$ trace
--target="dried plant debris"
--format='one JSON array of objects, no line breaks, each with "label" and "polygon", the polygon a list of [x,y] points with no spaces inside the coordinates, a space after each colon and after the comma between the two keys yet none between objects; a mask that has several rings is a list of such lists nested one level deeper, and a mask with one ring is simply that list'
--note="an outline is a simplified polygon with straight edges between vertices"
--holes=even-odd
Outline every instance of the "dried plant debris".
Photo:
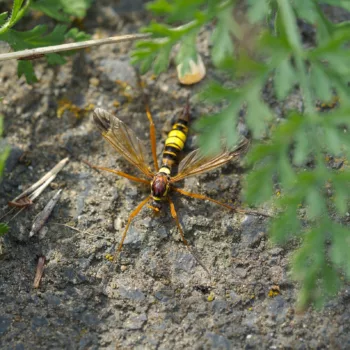
[{"label": "dried plant debris", "polygon": [[57,175],[69,161],[68,157],[62,160],[54,167],[39,180],[34,184],[27,189],[14,199],[10,202],[13,203],[18,203],[19,200],[24,197],[28,196],[32,201],[37,198],[50,183],[54,180]]},{"label": "dried plant debris", "polygon": [[44,267],[46,259],[45,256],[40,256],[38,259],[36,272],[33,285],[34,288],[39,288],[40,282],[42,278],[44,270]]},{"label": "dried plant debris", "polygon": [[41,230],[41,229],[45,224],[53,209],[57,203],[59,199],[63,189],[59,189],[54,195],[44,208],[37,216],[34,221],[30,232],[29,235],[31,237],[39,231]]}]

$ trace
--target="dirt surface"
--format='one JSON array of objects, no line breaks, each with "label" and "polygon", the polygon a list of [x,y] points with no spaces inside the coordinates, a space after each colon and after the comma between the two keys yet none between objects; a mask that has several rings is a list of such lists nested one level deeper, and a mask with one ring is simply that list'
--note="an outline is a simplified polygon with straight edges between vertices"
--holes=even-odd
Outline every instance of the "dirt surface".
[{"label": "dirt surface", "polygon": [[[67,64],[58,68],[49,67],[42,59],[34,63],[40,82],[30,86],[16,76],[16,62],[5,62],[0,68],[0,95],[5,97],[0,108],[5,117],[5,136],[12,149],[0,191],[0,208],[48,171],[60,160],[68,156],[70,160],[51,186],[43,193],[31,208],[22,212],[10,222],[11,230],[0,242],[0,348],[5,349],[231,349],[350,349],[350,288],[344,288],[335,300],[328,303],[322,311],[306,310],[302,315],[295,312],[297,287],[289,278],[288,263],[293,247],[273,247],[267,240],[266,220],[261,217],[238,215],[206,202],[173,196],[187,238],[211,273],[211,280],[183,245],[167,208],[156,218],[148,207],[137,217],[129,231],[118,265],[108,261],[109,254],[113,254],[130,211],[149,193],[149,187],[136,185],[125,179],[90,169],[82,160],[119,169],[137,175],[135,169],[120,157],[100,135],[92,121],[91,104],[116,114],[136,131],[139,137],[148,142],[149,130],[139,91],[135,86],[135,75],[128,59],[131,43],[92,49],[69,58]],[[186,88],[178,85],[173,64],[169,71],[155,80],[150,74],[145,78],[158,135],[158,155],[162,150],[165,134],[190,93],[192,97],[201,86]],[[100,1],[90,12],[85,24],[88,33],[103,36],[135,32],[148,19],[140,13],[129,13],[127,7],[108,6],[109,1]],[[238,203],[241,186],[242,168],[237,161],[217,171],[184,181],[183,187],[229,203]],[[62,195],[47,224],[39,234],[29,239],[29,232],[34,218],[58,189],[63,188]],[[36,265],[40,255],[46,256],[45,272],[38,289],[33,288]],[[287,105],[300,106],[299,96],[294,96],[283,106],[277,105],[271,93],[267,91],[266,97],[279,116]],[[208,69],[208,77],[214,76],[206,48],[208,33],[203,32],[199,45]],[[209,111],[203,105],[192,105],[192,121]],[[195,149],[196,136],[191,134],[185,151]],[[57,115],[68,100],[80,108],[69,109]],[[279,286],[280,292],[272,298],[272,286]]]}]

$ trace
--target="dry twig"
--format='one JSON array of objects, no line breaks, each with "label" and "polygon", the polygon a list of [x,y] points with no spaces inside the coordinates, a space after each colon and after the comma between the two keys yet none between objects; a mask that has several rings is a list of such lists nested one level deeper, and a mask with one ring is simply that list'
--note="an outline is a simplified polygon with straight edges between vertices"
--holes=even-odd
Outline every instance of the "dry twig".
[{"label": "dry twig", "polygon": [[[0,219],[0,220],[13,212],[18,201],[20,205],[16,206],[21,208],[8,222],[12,220],[25,208],[44,191],[45,188],[54,180],[57,175],[67,163],[70,159],[67,157],[61,161],[47,173],[39,180],[34,184],[27,189],[10,202],[10,206],[12,206],[11,210],[4,214]],[[28,196],[28,205],[26,206],[22,206],[21,199]],[[2,209],[4,210],[7,208],[5,207]]]},{"label": "dry twig", "polygon": [[33,223],[32,228],[29,234],[29,237],[31,237],[36,233],[43,227],[60,197],[62,190],[63,189],[59,189],[54,195],[41,212],[38,214]]},{"label": "dry twig", "polygon": [[130,34],[128,35],[124,35],[94,40],[90,40],[86,41],[57,45],[25,50],[2,54],[0,54],[0,61],[4,61],[14,59],[34,59],[40,57],[45,54],[67,51],[82,49],[95,46],[99,46],[107,44],[113,44],[121,42],[129,41],[133,41],[146,38],[150,36],[150,34]]},{"label": "dry twig", "polygon": [[[68,156],[62,160],[39,180],[27,189],[14,199],[10,202],[15,202],[21,198],[31,193],[32,193],[32,195],[28,197],[32,200],[38,197],[42,192],[53,180],[56,176],[62,169],[67,163],[69,160]],[[40,188],[41,189],[39,192],[39,186]],[[40,185],[45,184],[42,186]]]},{"label": "dry twig", "polygon": [[44,271],[45,260],[46,260],[45,256],[40,256],[38,260],[37,266],[36,273],[33,285],[34,288],[38,288]]}]

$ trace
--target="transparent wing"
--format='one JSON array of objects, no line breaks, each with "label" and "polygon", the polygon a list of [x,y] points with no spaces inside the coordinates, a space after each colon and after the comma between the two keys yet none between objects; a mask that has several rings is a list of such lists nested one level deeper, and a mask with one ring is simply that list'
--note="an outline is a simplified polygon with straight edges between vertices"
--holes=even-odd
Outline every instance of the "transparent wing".
[{"label": "transparent wing", "polygon": [[205,155],[198,149],[193,151],[186,156],[180,163],[178,169],[178,174],[172,178],[172,182],[176,182],[188,177],[204,173],[221,166],[234,158],[238,158],[241,153],[245,152],[248,147],[249,143],[248,139],[243,139],[235,149],[230,151],[224,150],[220,153],[216,155]]},{"label": "transparent wing", "polygon": [[149,170],[148,165],[147,153],[142,142],[129,127],[116,117],[108,112],[100,108],[94,109],[93,117],[96,125],[102,134],[102,135],[117,151],[121,155],[128,161],[135,166],[148,177],[153,178],[153,173]]}]

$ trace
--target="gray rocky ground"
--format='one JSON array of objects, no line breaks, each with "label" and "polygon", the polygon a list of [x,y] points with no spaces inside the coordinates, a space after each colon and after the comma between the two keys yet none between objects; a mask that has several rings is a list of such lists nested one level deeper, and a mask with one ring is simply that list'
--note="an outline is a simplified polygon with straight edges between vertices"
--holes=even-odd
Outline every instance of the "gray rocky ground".
[{"label": "gray rocky ground", "polygon": [[[58,119],[59,100],[68,99],[81,109],[93,104],[115,113],[147,141],[149,134],[147,120],[128,58],[131,43],[105,46],[75,55],[64,66],[57,68],[48,67],[41,59],[34,64],[41,81],[31,86],[16,78],[16,62],[5,62],[0,69],[0,95],[5,96],[0,112],[5,115],[5,136],[12,149],[0,191],[0,207],[38,179],[64,157],[70,156],[69,163],[34,205],[10,222],[11,230],[0,242],[0,348],[5,349],[197,349],[350,349],[350,288],[345,288],[321,312],[310,309],[299,315],[295,310],[297,287],[290,279],[288,265],[293,246],[281,247],[272,246],[267,239],[266,219],[260,217],[237,215],[205,202],[175,196],[175,201],[186,235],[211,273],[211,280],[181,242],[168,210],[155,218],[147,208],[136,218],[130,230],[118,266],[105,257],[113,253],[129,213],[149,192],[149,188],[136,185],[125,179],[92,170],[81,160],[137,173],[102,138],[93,124],[91,112],[84,113],[78,118],[69,109]],[[169,71],[156,80],[149,74],[146,79],[152,109],[158,132],[158,154],[162,151],[165,134],[175,116],[181,109],[188,93],[195,94],[199,87],[187,88],[178,85],[173,64]],[[229,203],[238,203],[243,169],[237,162],[211,173],[183,181],[184,188],[205,194]],[[105,36],[135,32],[139,26],[147,21],[143,15],[116,11],[118,6],[110,6],[107,0],[94,6],[86,21],[86,31]],[[47,224],[40,234],[32,238],[28,236],[33,219],[53,194],[56,187],[63,188],[63,194]],[[45,273],[38,290],[32,287],[37,260],[41,254],[47,258]],[[192,105],[192,120],[209,111],[203,105]],[[204,46],[207,34],[203,32],[203,51],[209,77],[214,75]],[[280,287],[280,294],[271,298],[268,293],[274,284]],[[196,136],[191,134],[186,151],[195,148]],[[270,101],[278,113],[284,109]],[[286,103],[301,103],[295,97]]]}]

